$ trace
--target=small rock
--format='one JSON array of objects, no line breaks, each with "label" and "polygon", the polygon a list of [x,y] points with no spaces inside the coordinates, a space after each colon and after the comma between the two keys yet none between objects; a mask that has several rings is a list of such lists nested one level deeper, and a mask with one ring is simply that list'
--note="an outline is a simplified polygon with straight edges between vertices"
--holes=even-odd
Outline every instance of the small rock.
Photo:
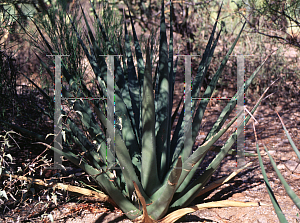
[{"label": "small rock", "polygon": [[276,167],[280,170],[285,169],[285,165],[284,164],[280,164]]},{"label": "small rock", "polygon": [[291,178],[294,179],[300,179],[300,175],[292,174],[291,173]]},{"label": "small rock", "polygon": [[284,156],[280,158],[283,162],[284,161],[288,160],[288,158]]},{"label": "small rock", "polygon": [[294,172],[296,173],[300,173],[300,164],[298,162],[290,160],[289,160],[285,162],[286,167],[290,169],[289,170]]},{"label": "small rock", "polygon": [[268,151],[270,155],[273,155],[277,152],[274,150],[270,150]]}]

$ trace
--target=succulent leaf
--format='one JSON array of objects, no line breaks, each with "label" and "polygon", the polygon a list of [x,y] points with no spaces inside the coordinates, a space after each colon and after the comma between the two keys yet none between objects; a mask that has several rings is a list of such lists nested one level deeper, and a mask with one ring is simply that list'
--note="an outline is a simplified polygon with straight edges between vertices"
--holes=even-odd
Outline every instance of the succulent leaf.
[{"label": "succulent leaf", "polygon": [[[233,124],[241,114],[241,112],[224,127],[224,123],[232,112],[236,104],[236,97],[242,95],[249,86],[263,64],[252,74],[245,84],[228,103],[213,126],[202,144],[192,154],[192,148],[195,143],[206,108],[208,104],[208,100],[193,101],[191,105],[192,117],[192,137],[185,142],[185,122],[184,118],[185,106],[180,109],[183,100],[182,96],[173,114],[175,76],[177,71],[178,57],[173,61],[173,3],[170,1],[171,21],[169,45],[167,40],[164,4],[162,0],[161,7],[159,57],[153,77],[151,68],[156,64],[153,60],[153,37],[150,45],[150,37],[146,47],[146,63],[144,64],[141,48],[131,15],[132,8],[128,5],[130,21],[132,28],[137,67],[136,73],[126,21],[124,25],[125,37],[124,48],[121,47],[122,57],[122,63],[114,48],[116,46],[122,46],[120,39],[114,44],[102,24],[93,4],[91,5],[96,27],[100,29],[101,36],[98,38],[92,29],[81,6],[81,10],[87,30],[86,40],[81,35],[76,23],[69,17],[73,32],[92,68],[98,92],[92,92],[83,81],[80,73],[73,73],[62,63],[62,74],[70,87],[62,85],[62,95],[67,98],[72,97],[94,97],[96,93],[104,97],[107,101],[68,100],[79,120],[80,124],[68,116],[64,130],[68,142],[75,142],[84,151],[84,156],[77,155],[68,149],[69,146],[65,143],[62,150],[49,146],[49,140],[40,135],[11,124],[14,129],[39,139],[47,147],[64,156],[91,176],[116,203],[129,219],[139,219],[143,222],[153,222],[164,217],[168,213],[189,205],[201,192],[226,155],[231,152],[231,148],[241,131],[233,132],[225,144],[218,150],[218,154],[202,174],[195,181],[191,183],[192,178],[201,164],[207,152],[215,148],[214,144]],[[216,31],[222,5],[221,6],[192,86],[191,98],[198,98],[202,85],[222,31]],[[227,62],[244,28],[245,23],[240,32],[215,73],[202,98],[210,99]],[[35,25],[46,46],[47,51],[54,55],[58,50],[47,39],[36,23]],[[113,141],[115,150],[107,149],[108,131],[118,125],[120,128],[115,133]],[[115,103],[114,112],[115,124],[107,118],[109,104]],[[38,58],[54,81],[54,75],[39,56]],[[171,129],[179,112],[179,117],[172,137]],[[48,12],[53,28],[56,23],[52,14]],[[261,98],[250,113],[254,113],[262,99]],[[166,222],[173,222],[169,219],[179,219],[173,215],[167,218]],[[180,216],[190,212],[190,208],[181,212]],[[106,76],[110,73],[115,77],[113,81]],[[114,101],[109,101],[112,90],[114,94]],[[50,97],[44,93],[45,98],[53,103]],[[141,200],[143,211],[138,207]],[[250,119],[250,115],[245,120],[246,124]],[[104,56],[109,56],[107,63]],[[199,206],[192,210],[204,208]],[[115,160],[107,164],[107,160]],[[133,199],[137,193],[138,199]],[[100,42],[103,37],[104,43]]]}]

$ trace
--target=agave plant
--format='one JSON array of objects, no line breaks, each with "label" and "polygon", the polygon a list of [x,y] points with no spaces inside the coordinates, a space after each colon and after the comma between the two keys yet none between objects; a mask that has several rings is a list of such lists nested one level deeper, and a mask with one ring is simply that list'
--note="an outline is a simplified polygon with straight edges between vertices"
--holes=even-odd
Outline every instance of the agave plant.
[{"label": "agave plant", "polygon": [[[274,208],[279,220],[281,223],[288,222],[285,217],[276,199],[269,183],[261,156],[256,134],[255,130],[255,126],[253,122],[256,141],[257,152],[262,173],[266,186],[269,195]],[[264,148],[276,173],[278,177],[285,189],[287,193],[299,210],[300,210],[300,199],[286,181],[278,169],[275,162],[269,152],[266,146],[264,144]],[[300,153],[293,141],[285,126],[283,121],[277,112],[276,112],[281,122],[282,126],[289,141],[291,145],[299,160],[300,160]]]},{"label": "agave plant", "polygon": [[[108,102],[81,100],[68,100],[71,107],[77,114],[84,128],[79,128],[80,124],[62,110],[66,124],[63,128],[66,138],[62,150],[48,145],[53,150],[81,168],[95,180],[101,187],[115,202],[128,218],[148,222],[156,221],[173,222],[186,214],[204,207],[200,205],[189,209],[178,210],[189,205],[200,194],[204,191],[207,183],[233,145],[241,131],[235,131],[221,148],[215,158],[198,178],[191,183],[193,177],[208,151],[213,147],[215,142],[228,130],[241,114],[241,112],[224,127],[225,122],[234,109],[237,102],[236,98],[242,95],[249,86],[263,64],[261,64],[244,85],[227,104],[201,145],[192,154],[192,149],[199,131],[201,122],[209,100],[194,101],[191,105],[192,119],[192,137],[187,139],[185,135],[184,106],[181,110],[173,136],[171,133],[171,128],[182,103],[182,99],[172,115],[172,111],[177,61],[173,62],[173,34],[171,18],[169,46],[167,41],[164,11],[164,1],[162,1],[160,29],[159,59],[154,77],[152,79],[152,43],[148,42],[146,50],[146,62],[144,63],[139,43],[132,19],[131,20],[134,44],[136,55],[138,76],[135,71],[127,28],[125,22],[125,47],[122,58],[123,66],[118,57],[114,57],[114,69],[115,83],[114,87],[107,79],[108,65],[102,56],[104,52],[100,49],[98,40],[93,33],[83,9],[82,13],[88,33],[89,48],[80,35],[74,22],[70,19],[73,30],[93,70],[99,95],[108,98],[108,88],[114,89],[115,103],[115,109],[114,120],[120,120],[119,124],[120,128],[116,129],[114,150],[107,149],[108,129],[113,129],[114,124],[107,119],[108,113],[106,106]],[[218,32],[214,41],[218,20],[217,18],[212,31],[196,75],[192,83],[192,98],[200,97],[200,89],[211,60],[222,30]],[[62,63],[62,74],[69,85],[62,85],[62,95],[66,98],[77,97],[75,98],[94,97],[95,93],[89,90],[78,74],[69,72],[66,66]],[[214,90],[228,59],[234,48],[244,28],[244,25],[213,77],[201,98],[211,98]],[[109,55],[117,55],[104,29],[92,3],[92,10],[108,51]],[[64,53],[52,47],[38,26],[36,27],[48,50],[48,54]],[[31,135],[44,142],[48,142],[45,137],[21,128],[11,125],[16,130]],[[74,142],[82,148],[84,156],[75,153],[67,143]],[[44,62],[39,58],[42,63],[54,80],[54,75]],[[46,93],[39,89],[52,104],[53,100]],[[55,19],[50,17],[51,26],[55,27],[56,23]],[[253,115],[261,99],[251,111]],[[228,205],[235,206],[240,204],[232,202]],[[250,115],[245,120],[245,124],[250,120]],[[110,162],[114,157],[115,152],[115,162]],[[219,202],[216,206],[225,204]],[[221,11],[220,7],[218,19]]]}]

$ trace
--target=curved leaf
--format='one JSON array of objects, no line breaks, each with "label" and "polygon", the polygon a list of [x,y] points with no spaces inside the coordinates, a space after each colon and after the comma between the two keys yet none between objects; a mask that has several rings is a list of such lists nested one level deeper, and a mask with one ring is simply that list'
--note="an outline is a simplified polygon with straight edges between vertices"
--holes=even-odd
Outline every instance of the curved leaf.
[{"label": "curved leaf", "polygon": [[300,200],[299,198],[291,188],[285,180],[284,178],[278,169],[275,162],[272,157],[269,153],[266,146],[264,144],[265,151],[266,149],[267,154],[269,157],[272,165],[277,175],[284,187],[287,193],[294,203],[298,208],[300,211]]},{"label": "curved leaf", "polygon": [[[261,156],[257,141],[256,139],[256,144],[257,152],[259,160],[260,168],[261,166],[262,173],[266,186],[267,190],[276,213],[280,222],[283,223],[288,223],[288,222],[285,217],[280,207],[272,190],[267,177],[266,173]],[[255,138],[256,136],[256,131],[255,133]]]}]

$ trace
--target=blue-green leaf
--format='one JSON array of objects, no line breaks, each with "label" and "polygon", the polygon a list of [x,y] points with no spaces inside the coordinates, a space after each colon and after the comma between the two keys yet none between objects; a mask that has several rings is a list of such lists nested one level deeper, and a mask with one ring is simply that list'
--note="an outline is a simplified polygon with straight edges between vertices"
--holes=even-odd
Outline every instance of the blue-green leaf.
[{"label": "blue-green leaf", "polygon": [[267,190],[274,208],[280,222],[283,223],[288,223],[288,222],[285,217],[277,201],[275,196],[269,183],[265,169],[263,163],[260,152],[259,147],[257,142],[256,141],[257,155],[258,153],[259,162],[262,172],[263,177],[266,185]]},{"label": "blue-green leaf", "polygon": [[158,172],[160,181],[166,173],[168,167],[167,164],[168,157],[170,156],[170,151],[168,147],[167,139],[168,135],[168,128],[170,120],[169,103],[170,103],[169,98],[169,85],[168,62],[168,52],[167,45],[166,28],[164,10],[164,1],[162,0],[160,30],[160,35],[159,58],[159,72],[158,93],[158,97],[156,105],[156,127],[155,125],[156,135],[157,154],[158,160],[159,170]]},{"label": "blue-green leaf", "polygon": [[126,52],[127,64],[128,86],[130,96],[132,104],[132,106],[134,117],[133,121],[134,130],[138,136],[139,142],[140,140],[140,126],[139,128],[140,122],[140,88],[136,74],[132,55],[131,50],[128,33],[127,30],[126,22],[124,23],[125,27],[125,48]]},{"label": "blue-green leaf", "polygon": [[151,69],[152,71],[151,65],[149,47],[149,41],[148,39],[147,49],[147,53],[146,70],[144,78],[142,109],[142,166],[141,177],[142,185],[146,193],[150,195],[154,193],[158,186],[160,186],[160,182],[158,178],[156,150],[155,129],[155,124],[153,120],[155,119],[155,113],[153,93],[151,75]]},{"label": "blue-green leaf", "polygon": [[299,198],[291,188],[285,180],[284,178],[278,169],[275,162],[272,157],[269,153],[269,152],[266,146],[264,144],[265,151],[266,149],[267,155],[268,155],[272,165],[277,175],[284,187],[287,193],[292,200],[298,208],[300,211],[300,200]]}]

